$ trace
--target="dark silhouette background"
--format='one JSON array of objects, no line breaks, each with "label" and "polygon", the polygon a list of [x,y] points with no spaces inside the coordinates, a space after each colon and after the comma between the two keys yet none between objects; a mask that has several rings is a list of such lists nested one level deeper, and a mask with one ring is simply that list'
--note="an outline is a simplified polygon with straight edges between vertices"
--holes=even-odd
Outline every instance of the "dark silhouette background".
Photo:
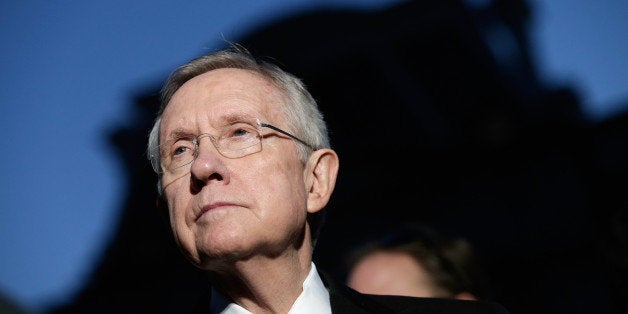
[{"label": "dark silhouette background", "polygon": [[[569,86],[545,86],[538,78],[526,31],[533,12],[526,1],[495,1],[486,9],[471,9],[458,0],[412,1],[379,12],[337,11],[318,11],[275,22],[236,40],[256,54],[271,58],[288,71],[302,78],[320,105],[330,127],[332,146],[339,152],[341,167],[336,191],[328,208],[329,214],[314,256],[316,264],[341,280],[346,276],[337,256],[373,236],[409,222],[419,222],[468,238],[476,247],[490,278],[494,299],[514,313],[620,313],[628,310],[628,238],[625,193],[628,158],[626,113],[600,122],[587,121],[582,114],[578,92]],[[156,110],[158,86],[139,93],[132,104],[139,115],[132,129],[115,130],[110,138],[127,170],[130,188],[117,232],[85,288],[70,303],[52,307],[49,313],[184,313],[208,287],[203,274],[185,261],[173,241],[167,221],[155,208],[156,180],[144,153],[148,133]]]}]

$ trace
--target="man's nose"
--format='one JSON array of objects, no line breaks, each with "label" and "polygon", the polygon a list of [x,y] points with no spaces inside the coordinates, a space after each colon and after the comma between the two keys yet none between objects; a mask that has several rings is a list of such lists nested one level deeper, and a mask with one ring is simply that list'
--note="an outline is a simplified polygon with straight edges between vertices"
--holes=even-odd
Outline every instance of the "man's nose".
[{"label": "man's nose", "polygon": [[193,188],[200,190],[205,185],[213,180],[220,181],[228,180],[228,176],[227,169],[224,163],[224,157],[220,153],[210,135],[203,136],[199,136],[197,140],[197,148],[196,157],[193,161],[190,169],[192,184]]}]

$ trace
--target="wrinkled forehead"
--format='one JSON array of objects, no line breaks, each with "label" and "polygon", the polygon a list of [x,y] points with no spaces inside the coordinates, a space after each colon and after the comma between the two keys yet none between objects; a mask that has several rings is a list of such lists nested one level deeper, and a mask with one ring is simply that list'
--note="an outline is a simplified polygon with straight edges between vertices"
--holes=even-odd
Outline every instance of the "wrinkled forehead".
[{"label": "wrinkled forehead", "polygon": [[283,94],[268,78],[249,70],[226,68],[209,71],[191,79],[181,86],[173,95],[164,110],[160,130],[160,138],[167,137],[168,133],[175,129],[183,129],[193,133],[206,132],[237,119],[258,119],[277,123],[281,116],[281,109],[286,99]]}]

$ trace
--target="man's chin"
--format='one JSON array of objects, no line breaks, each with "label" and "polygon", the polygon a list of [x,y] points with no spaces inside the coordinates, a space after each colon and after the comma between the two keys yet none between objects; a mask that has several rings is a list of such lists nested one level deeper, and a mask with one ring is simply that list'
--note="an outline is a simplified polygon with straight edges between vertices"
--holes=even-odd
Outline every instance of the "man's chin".
[{"label": "man's chin", "polygon": [[234,268],[239,261],[243,261],[247,259],[247,254],[237,251],[221,251],[219,252],[213,252],[202,254],[197,258],[190,261],[197,267],[203,270],[218,272],[223,272]]}]

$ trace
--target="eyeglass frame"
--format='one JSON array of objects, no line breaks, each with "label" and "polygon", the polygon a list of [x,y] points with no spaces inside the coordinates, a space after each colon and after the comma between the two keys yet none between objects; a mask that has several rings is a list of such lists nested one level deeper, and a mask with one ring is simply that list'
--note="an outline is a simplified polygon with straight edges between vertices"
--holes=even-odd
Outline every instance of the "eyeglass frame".
[{"label": "eyeglass frame", "polygon": [[[209,136],[213,146],[217,150],[220,155],[230,159],[237,159],[241,158],[257,153],[261,152],[263,149],[262,139],[264,138],[259,128],[265,127],[280,133],[289,137],[295,140],[304,145],[313,151],[320,149],[315,146],[310,144],[294,135],[275,126],[268,123],[262,123],[259,119],[255,119],[257,124],[258,128],[255,128],[256,131],[260,140],[260,149],[254,152],[237,157],[232,157],[226,156],[216,142],[216,137],[212,134],[207,132],[199,134],[195,136],[193,141],[195,145],[195,150],[193,154],[193,158],[188,162],[176,168],[180,168],[192,164],[196,159],[198,157],[200,148],[199,144],[200,138],[205,136]],[[157,169],[159,170],[159,174],[163,175],[165,172],[160,165]],[[159,160],[162,160],[161,153],[161,149],[158,150]],[[242,121],[244,123],[251,125],[249,123]],[[157,146],[160,147],[161,145]]]}]

